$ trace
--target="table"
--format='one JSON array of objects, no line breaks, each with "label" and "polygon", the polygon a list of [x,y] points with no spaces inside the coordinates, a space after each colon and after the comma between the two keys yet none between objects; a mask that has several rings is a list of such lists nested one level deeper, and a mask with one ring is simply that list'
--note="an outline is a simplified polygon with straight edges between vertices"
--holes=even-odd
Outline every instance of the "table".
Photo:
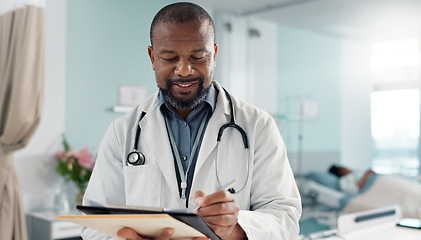
[{"label": "table", "polygon": [[73,223],[65,222],[54,217],[61,214],[50,211],[37,211],[35,212],[30,212],[26,214],[26,218],[28,231],[28,236],[30,240],[72,240],[81,239],[80,237],[82,226]]}]

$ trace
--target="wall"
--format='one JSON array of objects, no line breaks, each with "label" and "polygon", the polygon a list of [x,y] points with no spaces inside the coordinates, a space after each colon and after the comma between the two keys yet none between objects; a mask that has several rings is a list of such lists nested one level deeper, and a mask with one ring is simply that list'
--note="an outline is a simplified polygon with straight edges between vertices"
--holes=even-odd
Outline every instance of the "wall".
[{"label": "wall", "polygon": [[66,113],[66,134],[71,145],[78,148],[88,145],[93,153],[97,151],[103,135],[111,121],[123,114],[108,111],[106,110],[118,104],[118,88],[120,84],[130,84],[147,86],[149,95],[157,90],[154,74],[147,52],[147,46],[149,46],[149,28],[153,17],[158,10],[171,1],[149,1],[145,5],[145,1],[133,0],[118,1],[110,0],[70,0],[67,7],[67,38]]},{"label": "wall", "polygon": [[[216,40],[219,45],[217,60],[217,66],[215,72],[215,79],[223,85],[230,93],[255,105],[271,114],[275,114],[277,110],[277,69],[277,24],[266,21],[244,16],[239,16],[223,11],[217,11],[215,15],[216,35]],[[251,36],[249,30],[256,30],[258,35]]]},{"label": "wall", "polygon": [[277,31],[278,25],[267,21],[251,18],[248,21],[249,30],[256,30],[258,35],[256,36],[251,36],[248,32],[249,39],[248,48],[246,49],[248,53],[248,68],[250,83],[249,90],[250,102],[273,115],[277,114],[278,106],[277,98],[278,94],[277,92],[278,80],[277,76],[278,56],[277,52],[278,46],[278,36]]},{"label": "wall", "polygon": [[341,47],[341,92],[341,163],[354,169],[365,170],[371,167],[373,155],[371,131],[371,99],[372,83],[370,65],[370,49],[368,44],[342,40]]},{"label": "wall", "polygon": [[[341,127],[341,39],[330,36],[284,26],[279,26],[278,31],[278,113],[286,116],[278,122],[288,150],[290,162],[295,172],[303,173],[313,170],[325,170],[330,163],[340,161],[341,141],[340,133]],[[309,99],[318,102],[318,117],[308,120],[299,118],[301,111],[301,99]],[[302,142],[298,140],[302,135]]]}]

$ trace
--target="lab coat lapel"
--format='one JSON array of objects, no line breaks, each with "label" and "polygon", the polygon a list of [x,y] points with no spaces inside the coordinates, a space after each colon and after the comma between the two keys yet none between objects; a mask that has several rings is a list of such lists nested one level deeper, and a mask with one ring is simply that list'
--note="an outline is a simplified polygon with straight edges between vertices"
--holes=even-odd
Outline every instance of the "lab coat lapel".
[{"label": "lab coat lapel", "polygon": [[216,81],[214,85],[219,92],[217,99],[216,108],[209,121],[206,130],[201,146],[198,157],[195,169],[195,176],[200,169],[203,164],[209,157],[209,156],[216,146],[218,132],[220,128],[223,124],[227,123],[230,118],[230,106],[223,89]]},{"label": "lab coat lapel", "polygon": [[164,119],[158,107],[151,107],[142,121],[139,123],[142,130],[141,137],[147,147],[145,151],[149,154],[153,155],[153,159],[155,159],[163,175],[166,182],[171,190],[172,195],[179,201],[179,196],[173,156],[169,141]]}]

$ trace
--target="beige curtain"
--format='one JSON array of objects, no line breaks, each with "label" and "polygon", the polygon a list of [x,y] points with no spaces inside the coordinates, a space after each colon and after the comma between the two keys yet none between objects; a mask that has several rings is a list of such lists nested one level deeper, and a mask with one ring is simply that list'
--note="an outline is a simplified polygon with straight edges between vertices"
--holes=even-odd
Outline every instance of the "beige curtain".
[{"label": "beige curtain", "polygon": [[27,235],[24,210],[22,206],[20,189],[15,169],[13,163],[13,152],[26,146],[29,140],[35,131],[40,121],[43,95],[44,63],[44,9],[33,6],[25,6],[0,16],[0,240],[24,240],[28,239]]}]

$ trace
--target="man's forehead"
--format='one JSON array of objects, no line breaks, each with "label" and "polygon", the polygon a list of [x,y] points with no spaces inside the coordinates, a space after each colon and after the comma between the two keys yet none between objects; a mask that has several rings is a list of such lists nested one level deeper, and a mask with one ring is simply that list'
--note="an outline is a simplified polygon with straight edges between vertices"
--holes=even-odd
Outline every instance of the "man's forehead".
[{"label": "man's forehead", "polygon": [[214,36],[212,27],[208,23],[208,21],[190,21],[192,22],[179,23],[175,23],[161,22],[157,23],[153,29],[152,35],[154,40],[158,40],[181,41],[179,42],[186,41],[198,41],[210,38],[213,40]]},{"label": "man's forehead", "polygon": [[178,21],[164,20],[157,21],[154,27],[165,26],[182,25],[198,25],[196,26],[203,25],[211,25],[211,22],[207,19],[194,19],[194,20],[179,22]]}]

